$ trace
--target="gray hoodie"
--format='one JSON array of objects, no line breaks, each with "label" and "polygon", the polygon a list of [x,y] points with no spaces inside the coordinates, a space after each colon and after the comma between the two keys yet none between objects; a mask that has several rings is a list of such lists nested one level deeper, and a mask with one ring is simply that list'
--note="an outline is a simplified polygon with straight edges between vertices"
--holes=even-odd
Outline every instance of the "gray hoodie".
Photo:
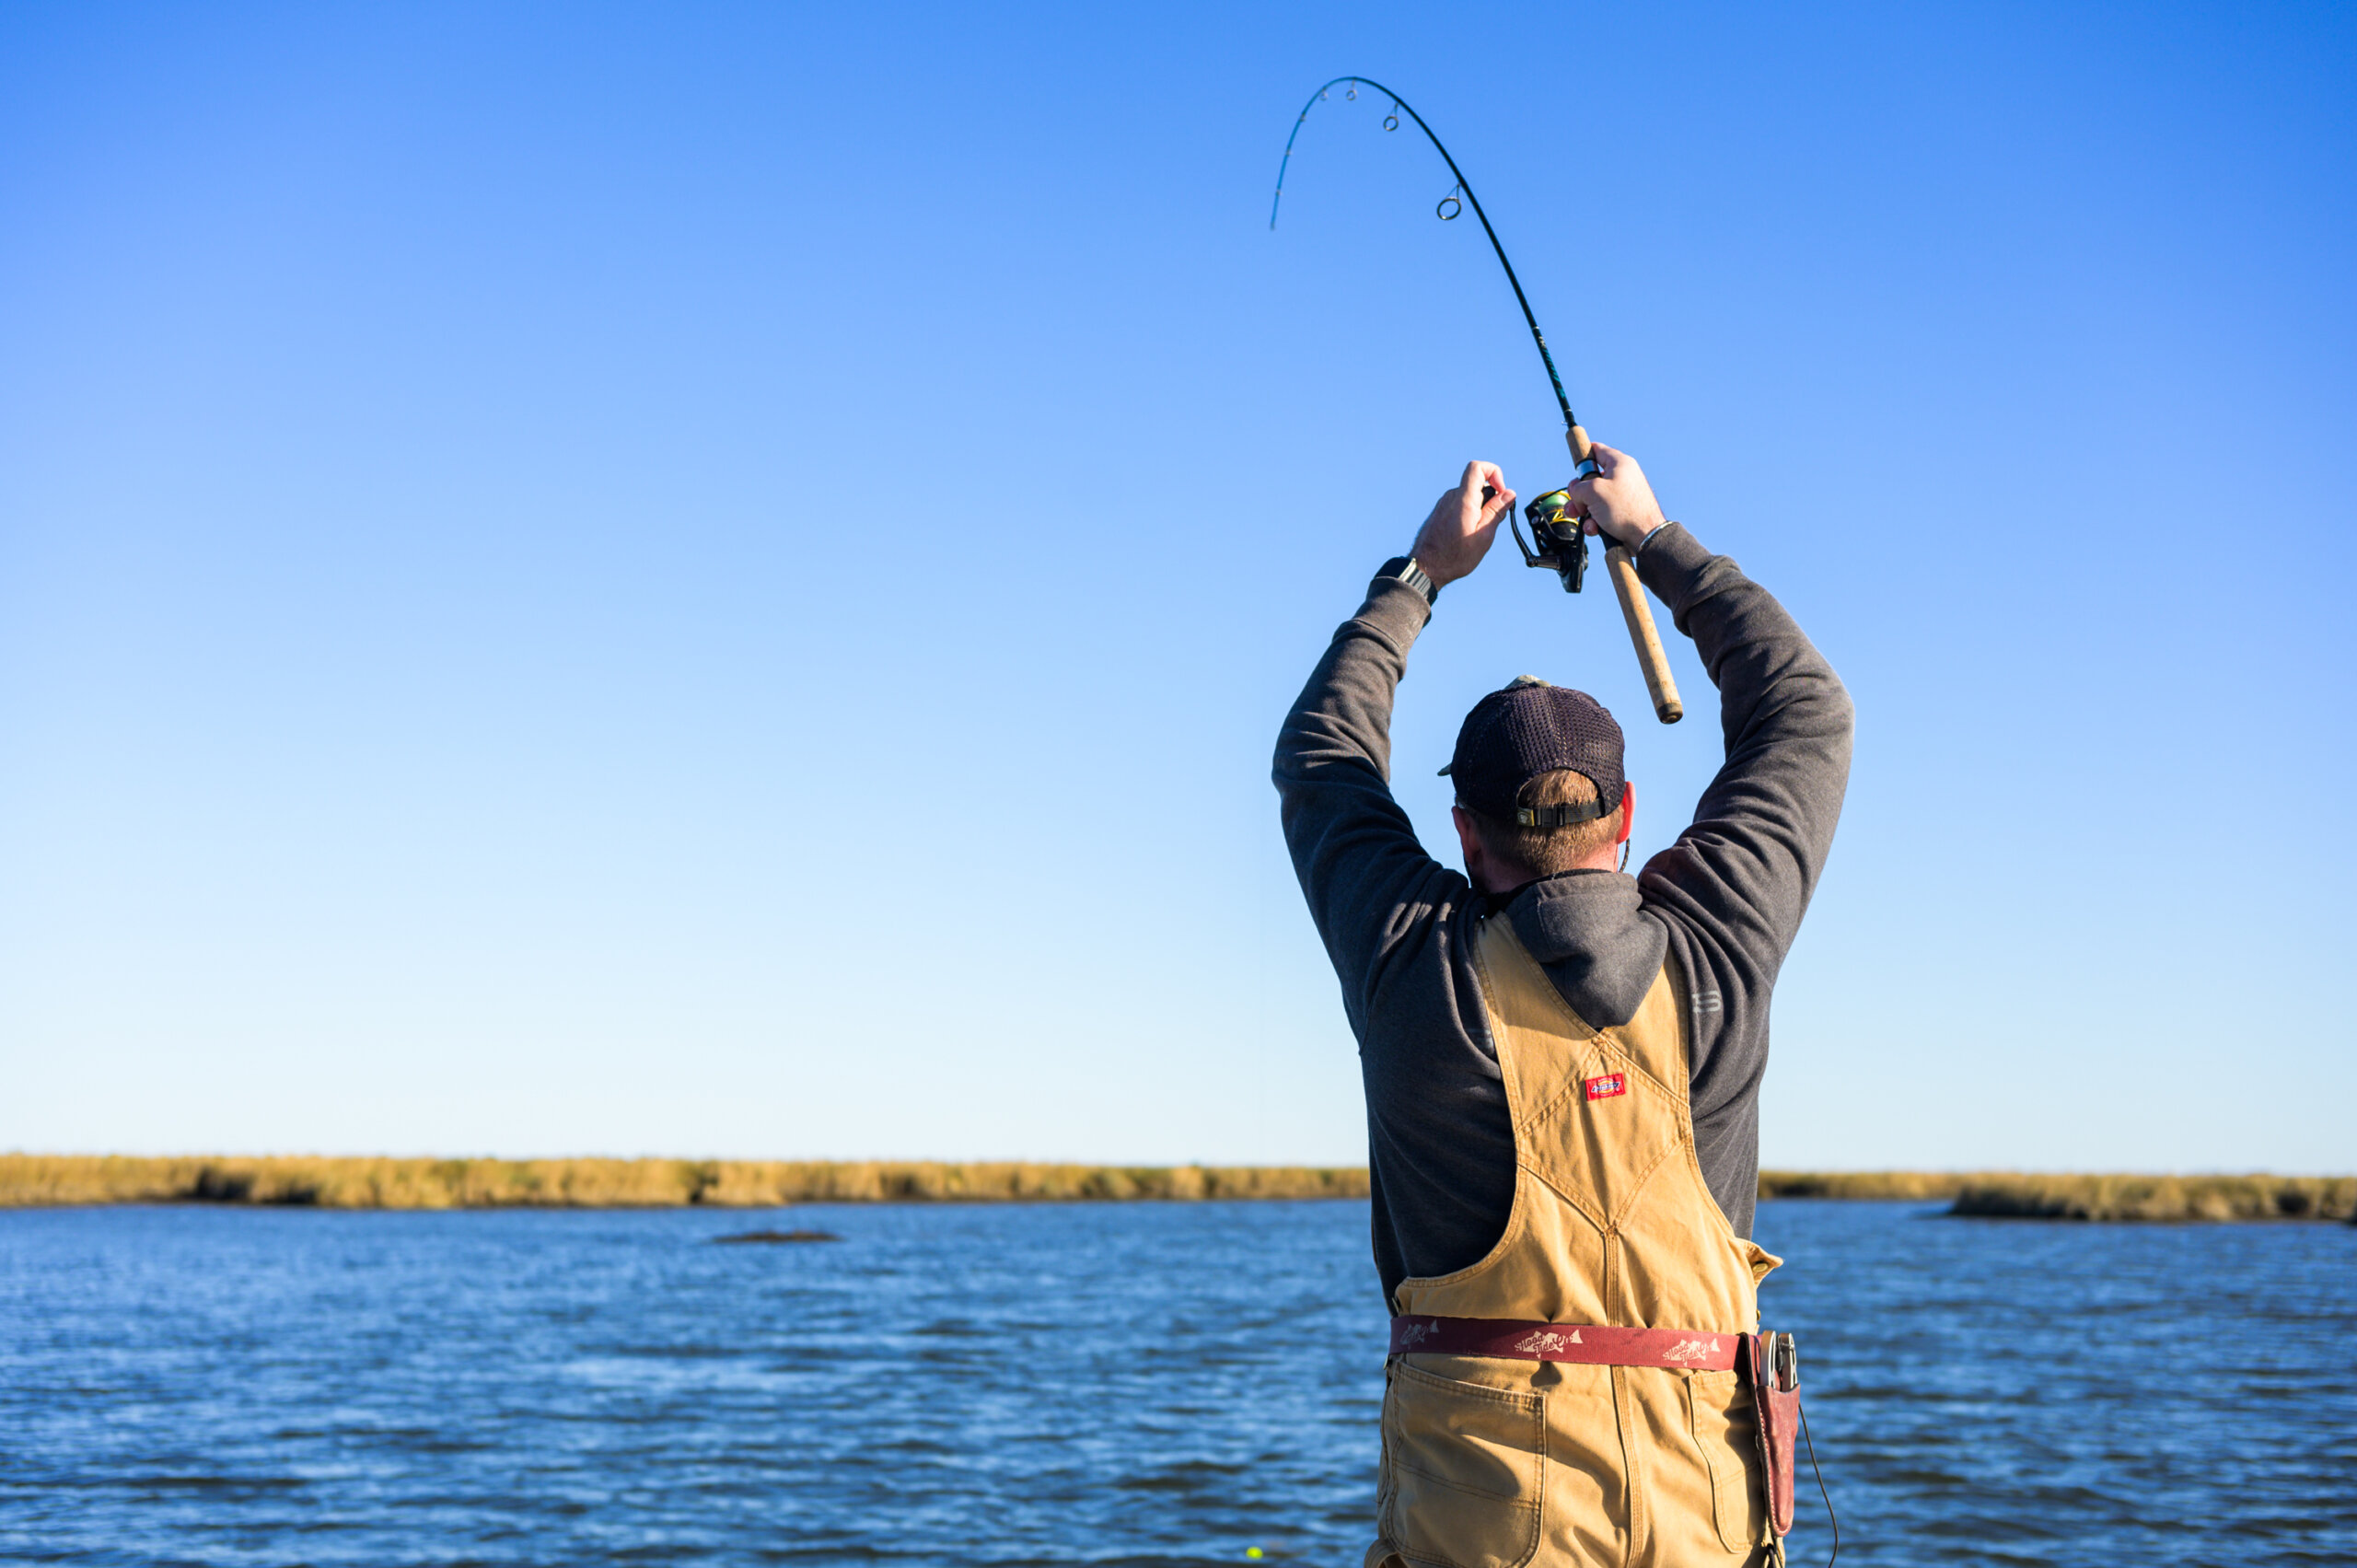
[{"label": "gray hoodie", "polygon": [[1666,961],[1678,966],[1690,1001],[1690,1098],[1701,1165],[1714,1197],[1739,1236],[1752,1228],[1758,1174],[1757,1097],[1768,1060],[1770,993],[1827,858],[1847,783],[1853,710],[1835,673],[1771,596],[1673,522],[1645,540],[1639,575],[1692,640],[1720,695],[1726,761],[1701,798],[1694,823],[1633,877],[1592,869],[1549,877],[1492,900],[1425,853],[1388,788],[1390,713],[1411,645],[1434,612],[1416,587],[1378,577],[1358,612],[1340,628],[1283,726],[1273,765],[1288,845],[1359,1044],[1369,1126],[1375,1257],[1387,1298],[1401,1279],[1449,1273],[1480,1260],[1502,1235],[1514,1192],[1515,1159],[1504,1088],[1470,962],[1474,919],[1500,908],[1579,1016],[1600,1028],[1629,1020]]}]

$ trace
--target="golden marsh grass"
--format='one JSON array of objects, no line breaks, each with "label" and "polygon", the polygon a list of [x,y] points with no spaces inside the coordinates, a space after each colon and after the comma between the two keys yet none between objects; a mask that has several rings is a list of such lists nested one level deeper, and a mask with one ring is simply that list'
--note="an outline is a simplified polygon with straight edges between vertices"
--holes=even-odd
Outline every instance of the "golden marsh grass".
[{"label": "golden marsh grass", "polygon": [[584,1158],[524,1160],[311,1156],[100,1156],[0,1155],[0,1207],[188,1202],[363,1209],[441,1209],[524,1207],[766,1207],[808,1202],[1170,1200],[1365,1197],[1369,1189],[1364,1169],[1316,1167],[1117,1167],[1025,1163],[719,1161]]},{"label": "golden marsh grass", "polygon": [[2357,1177],[2307,1177],[2260,1175],[2171,1176],[2094,1174],[1762,1171],[1759,1196],[1950,1202],[1952,1214],[1975,1216],[2118,1221],[2258,1220],[2280,1218],[2348,1220],[2357,1216]]},{"label": "golden marsh grass", "polygon": [[[1120,1167],[1013,1162],[852,1161],[710,1161],[589,1158],[526,1160],[317,1156],[102,1156],[0,1154],[0,1207],[194,1202],[354,1209],[589,1208],[702,1206],[755,1208],[814,1202],[1050,1202],[1365,1198],[1368,1173],[1362,1167]],[[2302,1219],[2348,1220],[2357,1215],[2357,1177],[2052,1175],[1998,1173],[1768,1171],[1759,1175],[1759,1196],[1948,1202],[1956,1214],[1980,1216],[2119,1221]]]}]

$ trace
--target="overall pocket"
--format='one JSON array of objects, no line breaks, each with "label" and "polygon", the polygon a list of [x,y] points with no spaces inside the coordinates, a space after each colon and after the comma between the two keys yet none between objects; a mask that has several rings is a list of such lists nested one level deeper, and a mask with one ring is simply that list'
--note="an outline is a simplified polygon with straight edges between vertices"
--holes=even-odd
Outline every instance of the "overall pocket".
[{"label": "overall pocket", "polygon": [[1399,1362],[1391,1366],[1382,1423],[1386,1471],[1379,1521],[1381,1532],[1412,1562],[1447,1568],[1522,1568],[1537,1552],[1540,1539],[1545,1436],[1544,1396],[1504,1390],[1438,1377]]},{"label": "overall pocket", "polygon": [[1763,1492],[1756,1473],[1759,1464],[1753,1397],[1737,1372],[1689,1373],[1687,1382],[1690,1430],[1710,1475],[1714,1519],[1722,1544],[1730,1551],[1741,1552],[1760,1541],[1765,1526]]}]

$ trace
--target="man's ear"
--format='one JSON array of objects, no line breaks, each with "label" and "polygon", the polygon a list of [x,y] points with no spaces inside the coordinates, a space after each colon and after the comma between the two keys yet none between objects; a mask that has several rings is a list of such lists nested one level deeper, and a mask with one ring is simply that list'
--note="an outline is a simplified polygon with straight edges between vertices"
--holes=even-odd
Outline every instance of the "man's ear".
[{"label": "man's ear", "polygon": [[1464,807],[1452,806],[1452,818],[1459,836],[1463,860],[1468,878],[1477,889],[1485,891],[1486,855],[1469,814]]},{"label": "man's ear", "polygon": [[1620,808],[1623,819],[1615,842],[1625,843],[1630,840],[1633,822],[1633,809],[1634,798],[1632,783],[1624,780]]}]

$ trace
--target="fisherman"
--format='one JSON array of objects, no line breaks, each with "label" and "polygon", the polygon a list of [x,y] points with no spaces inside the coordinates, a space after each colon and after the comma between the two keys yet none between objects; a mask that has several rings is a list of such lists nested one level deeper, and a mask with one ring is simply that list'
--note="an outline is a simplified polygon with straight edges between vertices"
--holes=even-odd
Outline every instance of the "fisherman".
[{"label": "fisherman", "polygon": [[1283,728],[1273,768],[1289,848],[1359,1043],[1369,1128],[1374,1256],[1392,1317],[1373,1568],[1736,1564],[1782,1559],[1767,1524],[1753,1397],[1735,1357],[1738,1337],[1758,1330],[1756,1283],[1780,1262],[1749,1240],[1758,1185],[1757,1098],[1768,1058],[1770,992],[1823,868],[1843,797],[1852,747],[1852,704],[1834,671],[1773,598],[1663,513],[1639,464],[1597,445],[1598,474],[1570,488],[1587,531],[1626,547],[1719,688],[1726,759],[1683,834],[1632,877],[1623,874],[1635,803],[1618,724],[1592,696],[1526,676],[1480,699],[1463,722],[1449,766],[1463,875],[1427,855],[1388,788],[1393,693],[1441,589],[1478,567],[1515,496],[1494,464],[1472,462],[1333,638]]}]

